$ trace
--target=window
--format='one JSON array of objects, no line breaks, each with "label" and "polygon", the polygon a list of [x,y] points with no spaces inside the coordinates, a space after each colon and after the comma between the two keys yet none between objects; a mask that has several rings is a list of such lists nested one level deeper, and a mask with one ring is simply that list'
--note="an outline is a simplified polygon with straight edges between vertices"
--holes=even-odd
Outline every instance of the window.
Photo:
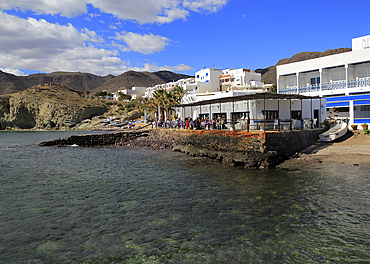
[{"label": "window", "polygon": [[233,113],[232,114],[232,119],[235,120],[242,118],[244,118],[248,119],[249,117],[249,112],[235,112]]},{"label": "window", "polygon": [[321,84],[320,83],[320,77],[313,77],[315,78],[311,78],[311,85]]},{"label": "window", "polygon": [[301,111],[299,110],[297,111],[291,111],[291,119],[301,120]]},{"label": "window", "polygon": [[270,111],[272,110],[265,110],[267,111],[262,110],[262,112],[264,115],[266,120],[270,120],[277,119],[279,118],[278,113],[278,111],[274,110]]},{"label": "window", "polygon": [[341,73],[337,74],[333,74],[332,77],[332,81],[338,81],[345,80],[346,78],[345,74]]},{"label": "window", "polygon": [[206,114],[199,114],[199,118],[202,119],[204,119],[209,118],[209,114],[208,113]]},{"label": "window", "polygon": [[365,78],[370,76],[370,70],[368,69],[364,70],[362,70],[358,72],[358,77],[361,78]]},{"label": "window", "polygon": [[206,76],[208,76],[208,73],[206,73]]},{"label": "window", "polygon": [[197,75],[197,79],[199,79],[199,75]]},{"label": "window", "polygon": [[370,114],[370,105],[364,105],[360,106],[354,106],[354,118],[369,118]]}]

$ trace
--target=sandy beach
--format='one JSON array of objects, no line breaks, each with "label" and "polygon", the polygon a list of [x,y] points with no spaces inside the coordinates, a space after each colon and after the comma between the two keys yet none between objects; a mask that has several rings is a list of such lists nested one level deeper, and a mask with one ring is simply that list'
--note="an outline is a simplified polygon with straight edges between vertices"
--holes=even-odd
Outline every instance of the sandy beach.
[{"label": "sandy beach", "polygon": [[346,135],[334,142],[329,143],[318,140],[315,144],[305,149],[298,153],[292,158],[286,161],[278,167],[281,167],[279,168],[301,166],[308,166],[314,164],[340,163],[355,166],[370,166],[370,135],[364,135],[362,131],[354,133],[349,131]]}]

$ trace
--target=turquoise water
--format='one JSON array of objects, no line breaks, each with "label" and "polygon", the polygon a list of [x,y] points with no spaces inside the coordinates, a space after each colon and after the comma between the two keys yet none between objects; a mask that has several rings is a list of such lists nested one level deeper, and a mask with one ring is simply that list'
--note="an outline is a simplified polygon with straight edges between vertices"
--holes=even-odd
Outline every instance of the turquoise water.
[{"label": "turquoise water", "polygon": [[218,163],[208,159],[187,157],[183,154],[163,151],[131,150],[118,147],[89,148],[71,147],[37,147],[38,142],[69,136],[77,132],[0,132],[0,263],[368,263],[370,259],[370,178],[367,167],[352,167],[345,165],[328,165],[316,164],[313,169],[292,170],[250,171]]}]

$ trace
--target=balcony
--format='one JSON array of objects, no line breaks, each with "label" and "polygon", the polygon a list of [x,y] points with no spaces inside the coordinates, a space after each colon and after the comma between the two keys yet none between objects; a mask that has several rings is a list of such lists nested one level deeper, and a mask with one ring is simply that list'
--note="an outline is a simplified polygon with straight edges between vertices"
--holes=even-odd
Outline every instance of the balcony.
[{"label": "balcony", "polygon": [[292,87],[282,88],[278,90],[278,93],[289,94],[297,94],[310,93],[324,91],[328,91],[344,89],[359,88],[366,87],[370,87],[370,78],[368,77],[366,78],[357,79],[346,81],[338,81],[327,83],[318,84],[302,86],[299,86],[297,91],[297,86]]}]

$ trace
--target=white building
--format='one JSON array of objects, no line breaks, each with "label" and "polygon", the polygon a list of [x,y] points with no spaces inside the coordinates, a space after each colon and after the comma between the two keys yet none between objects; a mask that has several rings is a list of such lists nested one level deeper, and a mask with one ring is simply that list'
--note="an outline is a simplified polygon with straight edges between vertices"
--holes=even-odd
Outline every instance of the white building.
[{"label": "white building", "polygon": [[[239,95],[237,90],[228,92],[222,92],[231,95],[217,98],[213,96],[205,96],[204,100],[187,103],[174,107],[177,115],[183,120],[189,117],[193,119],[200,118],[204,118],[213,119],[219,116],[224,118],[227,122],[228,128],[246,130],[266,130],[314,128],[319,126],[318,120],[326,117],[326,103],[325,99],[315,98],[299,95],[291,95],[271,93],[254,93]],[[314,118],[317,110],[320,117]]]},{"label": "white building", "polygon": [[350,124],[355,124],[370,123],[370,35],[352,39],[352,51],[304,61],[277,66],[277,83],[278,93],[293,94],[300,94],[304,95],[325,97],[329,114],[335,106],[335,114],[339,118],[349,118]]},{"label": "white building", "polygon": [[196,84],[193,89],[187,89],[187,93],[183,99],[183,103],[192,103],[204,100],[208,100],[245,95],[253,93],[258,93],[265,92],[264,84],[261,81],[261,74],[253,72],[247,69],[227,69],[221,70],[208,68],[206,69],[202,69],[195,73],[195,80]]},{"label": "white building", "polygon": [[148,98],[152,98],[154,92],[157,90],[165,89],[166,90],[171,90],[178,86],[180,86],[184,88],[185,89],[190,88],[188,89],[192,90],[197,87],[197,85],[194,78],[188,78],[184,79],[181,79],[177,81],[167,83],[163,84],[159,84],[151,87],[147,87],[144,96]]},{"label": "white building", "polygon": [[119,93],[121,93],[127,95],[131,95],[132,100],[133,99],[137,99],[136,98],[144,96],[147,88],[145,87],[133,87],[130,89],[127,88],[119,90],[115,93],[113,93],[113,98],[116,100],[118,100],[120,96]]},{"label": "white building", "polygon": [[242,69],[227,69],[223,70],[223,74],[220,78],[220,90],[224,91],[226,90],[230,90],[231,88],[236,89],[259,89],[263,88],[264,84],[261,80],[261,74],[256,72],[241,68]]},{"label": "white building", "polygon": [[220,85],[219,87],[220,78],[222,75],[222,70],[216,69],[208,68],[206,69],[200,69],[202,70],[196,72],[195,75],[195,81],[198,85],[198,93],[214,92],[219,91],[220,91]]},{"label": "white building", "polygon": [[214,98],[225,97],[229,97],[230,94],[221,93],[232,90],[237,90],[244,91],[237,94],[241,95],[249,93],[253,90],[253,92],[262,92],[268,90],[261,81],[261,74],[245,69],[227,69],[223,70],[217,69],[207,68],[199,70],[195,74],[195,78],[180,79],[180,80],[163,84],[159,84],[152,87],[147,87],[145,93],[145,97],[150,98],[152,97],[154,92],[161,89],[170,90],[180,85],[187,92],[185,100],[187,102],[191,102],[201,100],[210,96],[214,95]]}]

